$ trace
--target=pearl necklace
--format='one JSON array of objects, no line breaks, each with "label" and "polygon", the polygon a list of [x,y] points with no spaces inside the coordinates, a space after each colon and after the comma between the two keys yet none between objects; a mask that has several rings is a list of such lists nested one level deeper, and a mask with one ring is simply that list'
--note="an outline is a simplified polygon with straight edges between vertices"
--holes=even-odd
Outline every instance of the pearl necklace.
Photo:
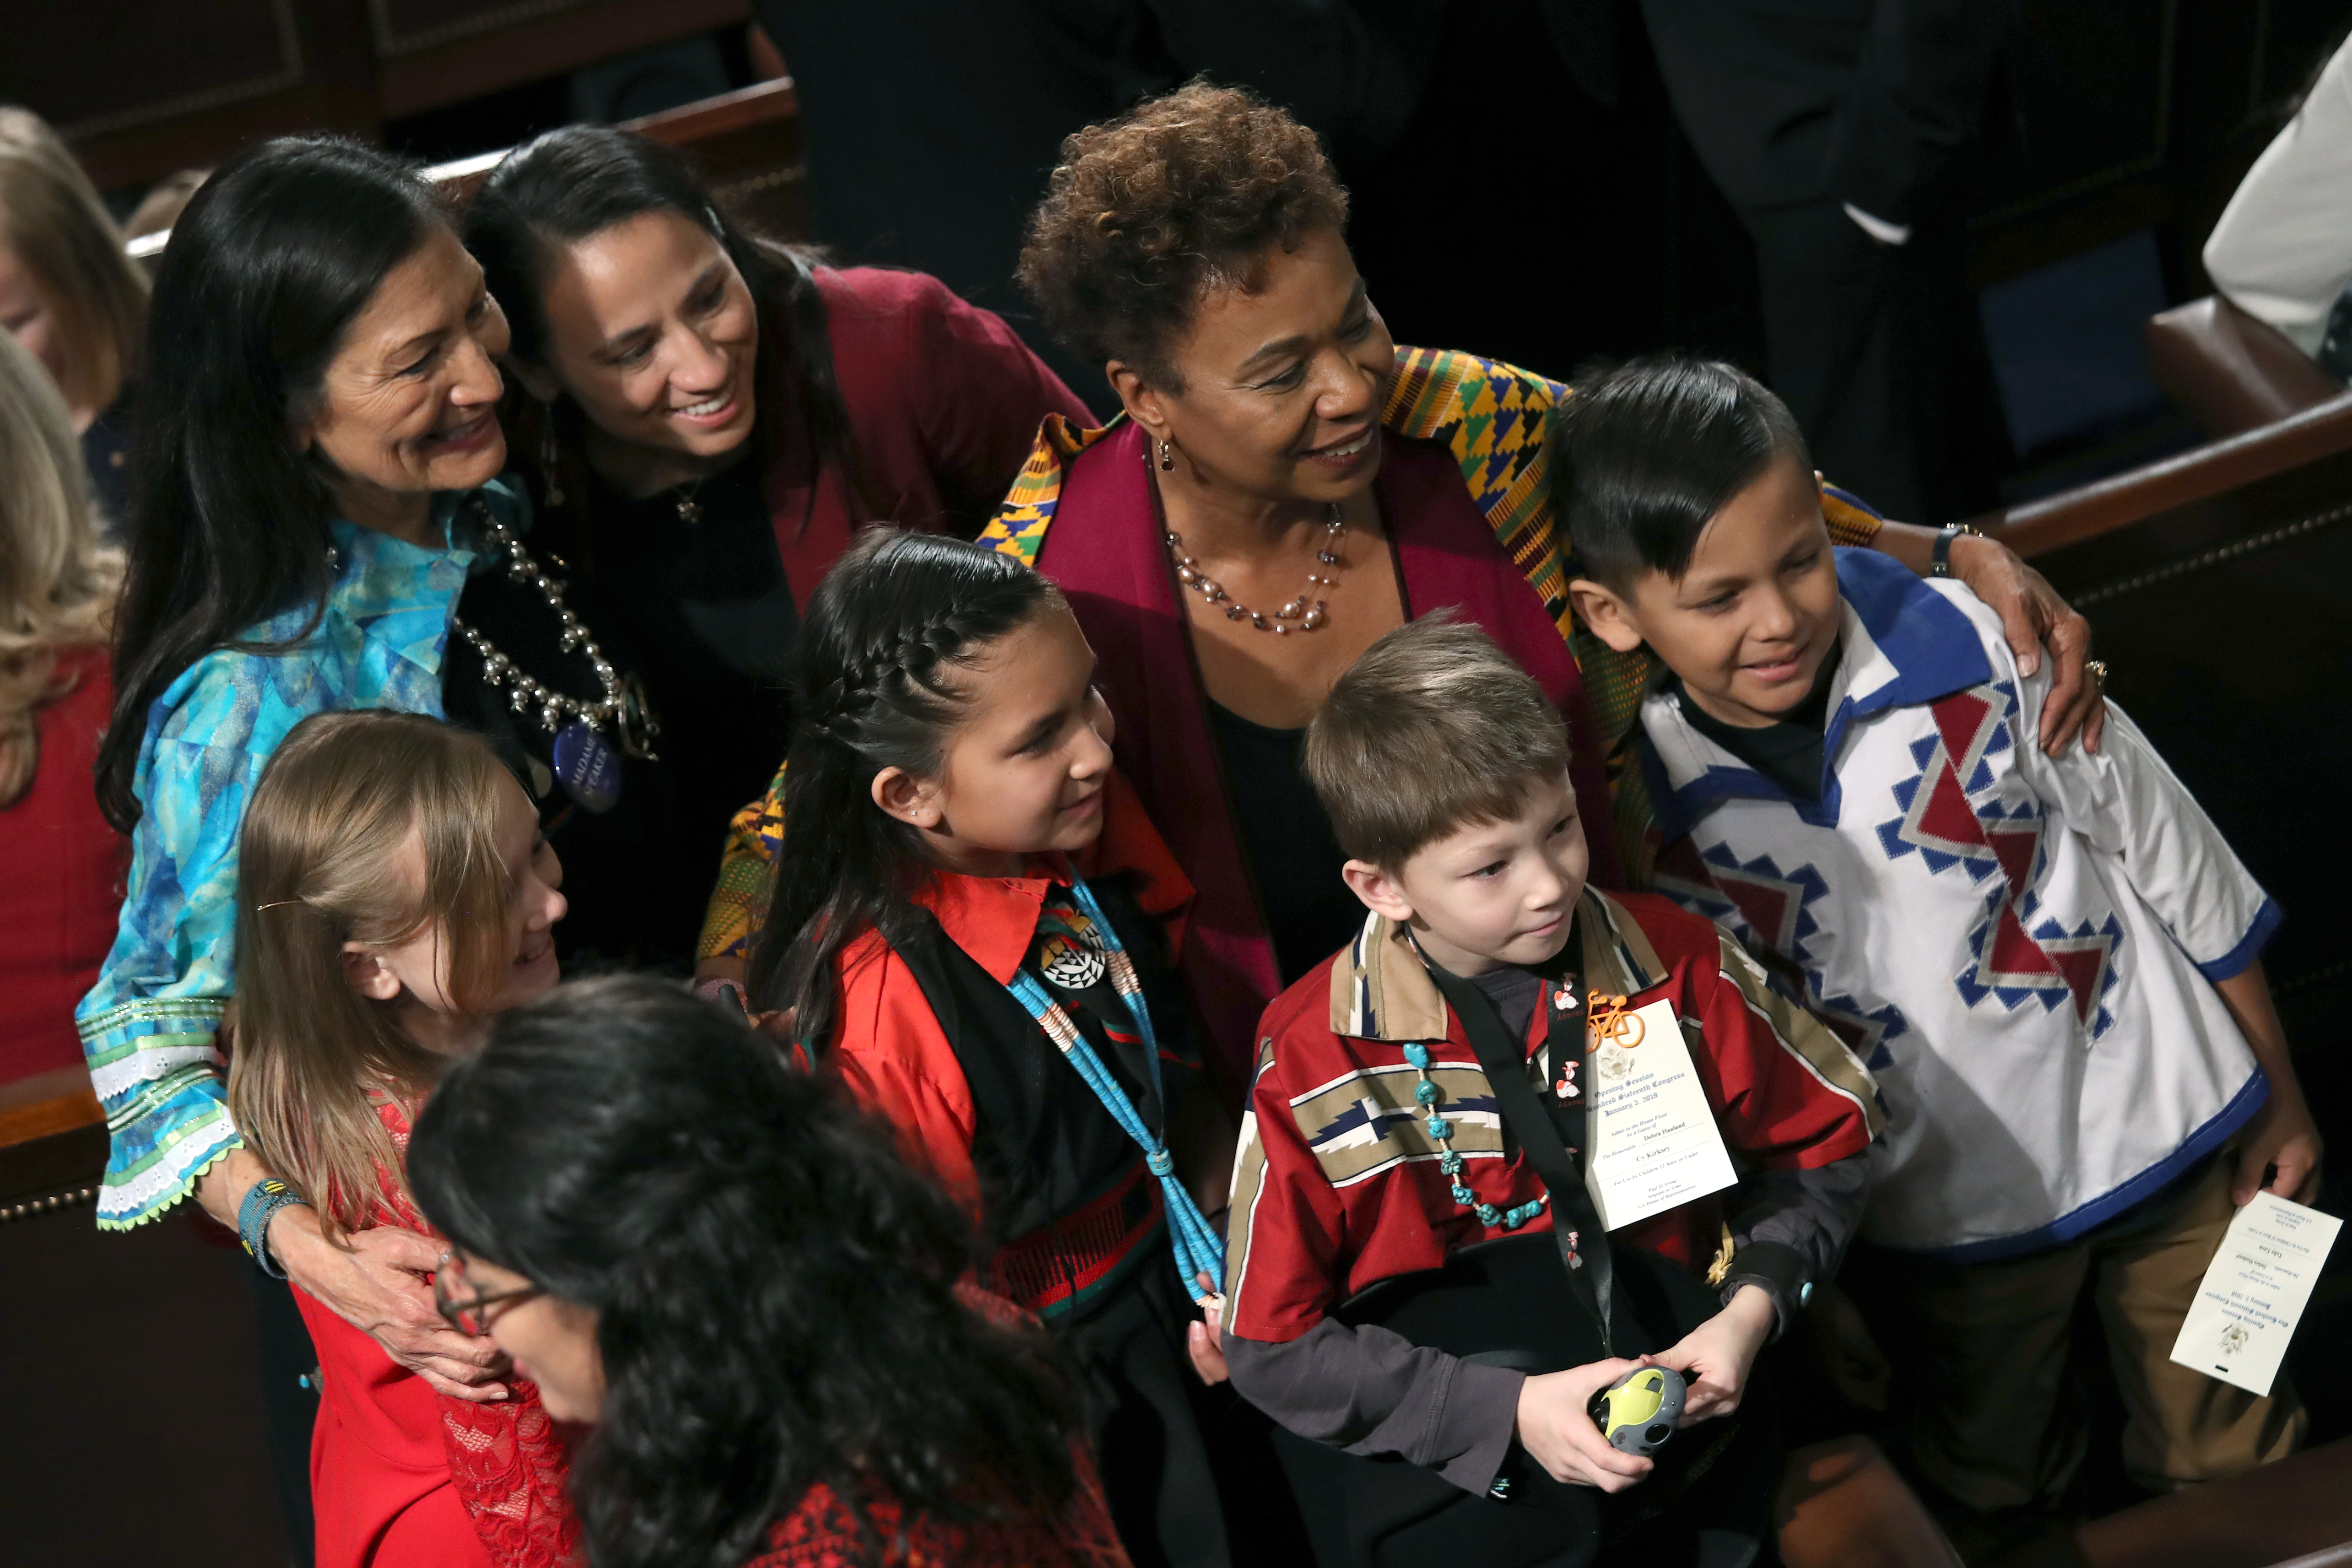
[{"label": "pearl necklace", "polygon": [[[1228,620],[1246,620],[1257,629],[1286,636],[1295,628],[1286,623],[1297,620],[1300,633],[1320,629],[1328,624],[1327,601],[1316,592],[1336,587],[1337,578],[1310,571],[1306,590],[1270,614],[1252,610],[1231,598],[1223,588],[1206,575],[1193,557],[1185,552],[1181,536],[1167,529],[1163,538],[1173,557],[1180,584],[1197,591],[1211,605],[1222,605]],[[1346,529],[1339,506],[1335,502],[1327,509],[1326,533],[1317,552],[1318,565],[1331,566],[1339,563],[1338,547]]]},{"label": "pearl necklace", "polygon": [[560,731],[567,719],[575,719],[599,730],[610,727],[625,755],[651,760],[651,742],[660,727],[635,678],[620,676],[573,611],[563,604],[562,585],[550,578],[524,551],[516,536],[485,507],[478,510],[477,520],[491,553],[504,553],[511,580],[535,587],[559,616],[561,651],[583,651],[603,689],[602,700],[587,701],[552,689],[526,672],[478,629],[453,616],[451,624],[482,658],[484,683],[505,686],[516,714],[538,706],[540,724],[551,734]]}]

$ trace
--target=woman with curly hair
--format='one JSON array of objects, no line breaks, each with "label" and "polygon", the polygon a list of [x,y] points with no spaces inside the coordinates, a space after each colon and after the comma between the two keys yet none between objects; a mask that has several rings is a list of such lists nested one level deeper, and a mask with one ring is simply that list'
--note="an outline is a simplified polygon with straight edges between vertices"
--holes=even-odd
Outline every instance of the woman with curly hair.
[{"label": "woman with curly hair", "polygon": [[[1339,874],[1343,857],[1297,763],[1305,726],[1340,672],[1382,635],[1427,609],[1454,605],[1514,656],[1570,720],[1597,883],[1620,888],[1635,879],[1647,806],[1615,749],[1630,730],[1649,660],[1609,650],[1572,620],[1547,454],[1560,383],[1469,353],[1395,345],[1343,238],[1349,200],[1311,131],[1250,93],[1197,81],[1071,136],[1031,225],[1020,275],[1051,330],[1103,368],[1125,412],[1100,431],[1051,418],[985,541],[1023,556],[1062,587],[1101,661],[1101,687],[1119,722],[1117,759],[1199,893],[1186,971],[1234,1089],[1248,1080],[1257,1016],[1274,994],[1354,936],[1362,914]],[[1822,506],[1839,542],[1884,548],[1923,573],[1948,568],[2002,613],[2021,657],[2035,658],[2045,632],[2063,668],[2042,742],[2053,748],[2078,728],[2095,744],[2096,693],[2082,670],[2089,627],[2002,544],[1882,521],[1853,499],[1824,487]],[[772,855],[773,813],[744,822],[731,854]],[[708,929],[706,954],[742,933]]]},{"label": "woman with curly hair", "polygon": [[1043,1334],[1007,1303],[957,1282],[969,1263],[969,1229],[948,1198],[898,1161],[887,1131],[865,1120],[827,1081],[790,1068],[775,1047],[712,1005],[645,976],[580,982],[500,1017],[486,1049],[451,1067],[415,1125],[407,1173],[420,1209],[453,1246],[435,1280],[443,1312],[461,1332],[488,1332],[535,1382],[551,1415],[596,1424],[574,1470],[574,1494],[593,1568],[827,1568],[952,1563],[961,1568],[1128,1568],[1078,1436],[1081,1416]]}]

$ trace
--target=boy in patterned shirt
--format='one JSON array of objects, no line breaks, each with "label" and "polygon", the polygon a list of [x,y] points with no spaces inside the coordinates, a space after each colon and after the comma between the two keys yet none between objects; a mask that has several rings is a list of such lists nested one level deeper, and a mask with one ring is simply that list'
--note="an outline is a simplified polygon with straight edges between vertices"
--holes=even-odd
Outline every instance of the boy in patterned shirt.
[{"label": "boy in patterned shirt", "polygon": [[[1344,675],[1308,730],[1305,764],[1347,854],[1347,879],[1370,913],[1354,943],[1291,986],[1266,1010],[1234,1181],[1223,1344],[1236,1388],[1294,1434],[1368,1459],[1399,1457],[1483,1498],[1525,1453],[1557,1480],[1619,1493],[1651,1476],[1654,1461],[1612,1449],[1587,1413],[1588,1402],[1650,1352],[1690,1377],[1690,1418],[1727,1416],[1739,1405],[1756,1354],[1834,1265],[1861,1207],[1876,1104],[1867,1072],[1834,1036],[1769,991],[1760,970],[1711,925],[1658,899],[1590,889],[1563,725],[1534,683],[1479,630],[1439,615],[1389,633]],[[1543,1373],[1448,1352],[1353,1316],[1345,1303],[1384,1280],[1444,1268],[1461,1248],[1572,1226],[1555,1294],[1507,1308],[1529,1321],[1580,1311],[1571,1280],[1612,1272],[1627,1290],[1658,1263],[1633,1256],[1646,1247],[1696,1273],[1715,1258],[1720,1305],[1684,1278],[1685,1337],[1630,1341],[1620,1291],[1616,1355]],[[1587,1143],[1588,1008],[1630,1014],[1659,1000],[1670,1004],[1721,1142],[1751,1173],[1725,1205],[1706,1197],[1601,1239],[1580,1174],[1554,1193],[1517,1130],[1547,1118],[1580,1173]],[[1351,1490],[1349,1508],[1378,1510],[1412,1489],[1372,1483]],[[1396,1500],[1397,1520],[1348,1521],[1357,1552],[1422,1504]],[[1502,1518],[1473,1510],[1448,1538],[1475,1561],[1469,1531]],[[1514,1061],[1521,1085],[1488,1078],[1475,1039],[1504,1073]]]},{"label": "boy in patterned shirt", "polygon": [[2291,1391],[2261,1400],[2168,1360],[2182,1321],[2234,1209],[2262,1186],[2305,1203],[2316,1194],[2318,1146],[2257,961],[2279,912],[2130,720],[2111,709],[2101,752],[2048,755],[2033,742],[2052,680],[2014,658],[1994,614],[1956,581],[1918,579],[1830,543],[1801,434],[1775,395],[1730,366],[1665,357],[1630,363],[1580,387],[1559,438],[1579,617],[1613,648],[1650,647],[1668,672],[1643,705],[1640,761],[1661,834],[1656,885],[1738,934],[1865,1050],[1890,1111],[1863,1234],[1889,1249],[1925,1384],[1912,1453],[1937,1487],[1979,1511],[2039,1508],[2068,1484],[2084,1440],[2058,1420],[2072,1322],[2086,1292],[2105,1320],[2128,1416],[2123,1456],[2134,1479],[2154,1489],[2232,1474],[2290,1451],[2302,1425]]}]

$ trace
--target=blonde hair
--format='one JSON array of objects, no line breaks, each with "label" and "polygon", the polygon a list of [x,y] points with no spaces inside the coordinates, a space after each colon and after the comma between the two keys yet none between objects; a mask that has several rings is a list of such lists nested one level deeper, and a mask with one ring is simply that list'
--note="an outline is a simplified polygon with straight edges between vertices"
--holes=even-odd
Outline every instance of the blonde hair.
[{"label": "blonde hair", "polygon": [[[458,1006],[477,1011],[495,996],[509,962],[507,925],[512,889],[495,839],[504,790],[519,787],[487,742],[432,718],[379,710],[317,714],[298,724],[267,763],[241,824],[235,1000],[230,1032],[229,1110],[247,1145],[269,1168],[311,1202],[330,1238],[372,1224],[386,1176],[405,1197],[402,1163],[374,1108],[380,1096],[414,1107],[436,1077],[442,1061],[402,1029],[390,1005],[361,996],[346,978],[344,942],[392,945],[435,929],[448,966],[447,992]],[[422,847],[423,886],[407,875],[404,847],[413,837]]]},{"label": "blonde hair", "polygon": [[86,470],[63,399],[43,368],[8,334],[0,331],[0,808],[14,803],[30,785],[39,761],[38,710],[73,689],[78,671],[58,667],[59,650],[106,644],[123,568],[121,554],[100,544]]},{"label": "blonde hair", "polygon": [[128,256],[123,238],[86,174],[58,134],[37,115],[19,108],[0,107],[0,240],[31,275],[58,327],[66,351],[65,393],[69,405],[100,410],[112,403],[135,370],[150,292],[146,276]]}]

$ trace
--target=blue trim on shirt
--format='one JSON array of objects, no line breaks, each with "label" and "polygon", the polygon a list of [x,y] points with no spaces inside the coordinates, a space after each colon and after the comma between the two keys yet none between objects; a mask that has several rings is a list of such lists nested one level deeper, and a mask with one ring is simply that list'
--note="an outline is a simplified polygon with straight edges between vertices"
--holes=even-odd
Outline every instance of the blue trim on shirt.
[{"label": "blue trim on shirt", "polygon": [[1950,1263],[1981,1263],[2019,1257],[2064,1245],[2111,1221],[2163,1189],[2215,1152],[2257,1113],[2268,1099],[2271,1084],[2259,1065],[2242,1088],[2216,1115],[2189,1135],[2175,1152],[2108,1193],[2033,1231],[1946,1248],[1926,1250],[1918,1255]]},{"label": "blue trim on shirt", "polygon": [[2255,962],[2283,921],[2283,912],[2274,899],[2266,896],[2245,936],[2225,954],[2209,963],[2196,963],[2195,966],[2207,980],[2217,984],[2240,973]]},{"label": "blue trim on shirt", "polygon": [[[1835,551],[1840,592],[1883,655],[1896,668],[1894,679],[1852,701],[1854,720],[1896,706],[1917,706],[1991,681],[1992,669],[1977,626],[1965,612],[1902,564],[1879,552],[1840,546]],[[1833,721],[1825,750],[1825,768],[1843,730]]]},{"label": "blue trim on shirt", "polygon": [[1845,735],[1855,722],[1894,707],[1922,705],[1991,681],[1993,671],[1977,628],[1967,614],[1894,559],[1874,550],[1838,546],[1834,552],[1841,595],[1896,674],[1872,692],[1843,697],[1825,724],[1821,786],[1815,801],[1798,801],[1763,775],[1747,767],[1713,764],[1677,791],[1643,749],[1654,817],[1664,842],[1673,843],[1724,799],[1745,798],[1784,802],[1810,826],[1835,828],[1843,805],[1837,762]]},{"label": "blue trim on shirt", "polygon": [[[245,631],[239,639],[274,651],[217,647],[192,662],[151,706],[131,787],[140,807],[115,940],[96,982],[75,1013],[88,1059],[121,1061],[122,1048],[164,1035],[200,1040],[214,1035],[234,986],[238,841],[244,810],[266,762],[298,723],[317,712],[373,707],[442,717],[441,666],[454,605],[478,555],[471,535],[452,537],[464,495],[449,491],[433,497],[431,513],[447,544],[429,549],[333,518],[325,524],[334,571],[323,605],[289,605]],[[122,1082],[105,1099],[112,1145],[99,1200],[100,1226],[126,1227],[153,1216],[186,1194],[195,1170],[237,1142],[216,1068],[182,1066]],[[495,479],[478,492],[495,515],[518,531],[529,530],[530,508],[518,491]]]}]

